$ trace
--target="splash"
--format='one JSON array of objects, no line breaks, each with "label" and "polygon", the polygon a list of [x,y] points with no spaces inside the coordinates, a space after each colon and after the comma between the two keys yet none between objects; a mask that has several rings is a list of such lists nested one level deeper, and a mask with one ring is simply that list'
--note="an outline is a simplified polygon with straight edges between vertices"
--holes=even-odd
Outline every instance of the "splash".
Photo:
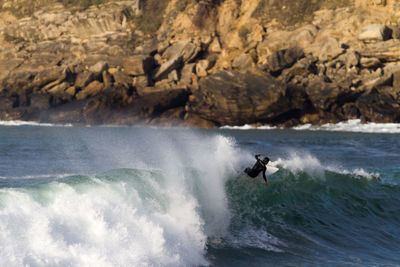
[{"label": "splash", "polygon": [[275,162],[271,163],[271,165],[277,165],[289,170],[293,173],[305,172],[309,174],[314,177],[324,178],[325,168],[317,158],[306,152],[295,152],[291,151],[287,159],[278,158]]},{"label": "splash", "polygon": [[270,163],[271,166],[281,166],[295,174],[300,174],[298,173],[304,172],[315,178],[325,178],[325,172],[328,171],[340,174],[350,174],[353,178],[358,178],[362,177],[368,179],[379,179],[380,177],[379,173],[372,173],[367,171],[362,168],[357,168],[350,170],[345,169],[341,166],[327,165],[321,163],[319,159],[307,152],[299,152],[293,151],[289,153],[288,158],[279,158],[275,161]]},{"label": "splash", "polygon": [[[211,237],[223,237],[228,231],[231,216],[225,192],[225,182],[232,174],[237,163],[234,156],[238,153],[233,140],[219,135],[207,136],[186,131],[182,133],[177,132],[163,133],[138,129],[137,134],[131,138],[119,139],[115,136],[111,145],[107,135],[93,135],[81,140],[92,154],[96,155],[97,164],[107,166],[116,166],[116,170],[99,175],[63,177],[49,177],[47,182],[15,187],[11,186],[0,188],[0,266],[41,266],[45,265],[68,266],[136,266],[140,265],[187,266],[209,265],[208,261],[205,257],[207,240]],[[47,176],[39,176],[46,180]]]}]

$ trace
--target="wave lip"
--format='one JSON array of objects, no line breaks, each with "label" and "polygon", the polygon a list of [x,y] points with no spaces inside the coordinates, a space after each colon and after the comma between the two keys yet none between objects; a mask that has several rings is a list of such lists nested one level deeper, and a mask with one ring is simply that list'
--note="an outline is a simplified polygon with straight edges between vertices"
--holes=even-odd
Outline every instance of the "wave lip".
[{"label": "wave lip", "polygon": [[270,163],[270,165],[275,167],[280,166],[288,170],[294,174],[302,173],[303,172],[307,173],[313,177],[318,177],[324,179],[326,171],[346,175],[350,175],[355,178],[365,178],[369,180],[380,179],[380,173],[371,173],[361,168],[358,168],[350,170],[344,169],[340,167],[334,166],[329,165],[327,166],[321,163],[319,159],[308,153],[302,153],[302,156],[296,152],[292,152],[287,159],[278,158],[276,161]]}]

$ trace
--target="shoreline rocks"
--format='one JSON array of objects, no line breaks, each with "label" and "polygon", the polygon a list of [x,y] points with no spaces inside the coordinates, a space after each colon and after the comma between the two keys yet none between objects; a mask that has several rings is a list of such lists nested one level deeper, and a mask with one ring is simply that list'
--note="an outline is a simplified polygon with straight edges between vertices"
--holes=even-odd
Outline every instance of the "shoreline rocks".
[{"label": "shoreline rocks", "polygon": [[30,18],[0,18],[0,120],[34,120],[45,122],[87,124],[145,124],[214,127],[225,125],[266,124],[288,127],[306,123],[320,124],[358,118],[365,122],[400,122],[400,42],[397,38],[399,15],[381,16],[382,7],[360,6],[315,11],[313,20],[289,26],[264,17],[253,17],[254,7],[263,0],[249,0],[245,1],[225,0],[204,18],[204,28],[188,23],[199,4],[195,1],[176,13],[176,0],[171,0],[165,13],[162,26],[154,36],[147,36],[138,30],[131,17],[138,13],[138,1],[126,1],[75,12],[63,8],[37,11]]}]

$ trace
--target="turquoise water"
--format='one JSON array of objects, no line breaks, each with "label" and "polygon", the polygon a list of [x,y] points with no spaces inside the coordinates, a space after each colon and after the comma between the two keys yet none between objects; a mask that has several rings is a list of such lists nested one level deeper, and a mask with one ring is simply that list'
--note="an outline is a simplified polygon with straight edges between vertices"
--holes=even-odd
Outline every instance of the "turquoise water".
[{"label": "turquoise water", "polygon": [[[400,266],[400,133],[369,133],[317,130],[212,130],[160,129],[141,127],[74,127],[42,126],[0,126],[0,266],[11,266],[200,266]],[[253,180],[244,176],[241,170],[254,163],[253,155],[258,152],[268,155],[279,171],[269,177],[269,188],[265,187],[261,177]]]}]

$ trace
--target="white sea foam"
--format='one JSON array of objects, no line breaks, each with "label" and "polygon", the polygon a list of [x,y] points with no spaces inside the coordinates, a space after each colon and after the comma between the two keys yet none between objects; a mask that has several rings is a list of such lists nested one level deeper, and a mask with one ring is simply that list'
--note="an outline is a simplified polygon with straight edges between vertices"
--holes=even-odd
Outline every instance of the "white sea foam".
[{"label": "white sea foam", "polygon": [[348,170],[337,167],[328,167],[327,170],[338,173],[347,175],[348,174],[352,175],[353,177],[360,178],[366,178],[370,180],[375,179],[379,179],[381,174],[372,172],[368,172],[362,168],[356,168],[350,171]]},{"label": "white sea foam", "polygon": [[57,124],[47,123],[43,123],[32,121],[23,121],[19,120],[5,121],[1,121],[0,119],[0,126],[35,126],[52,127],[56,126],[60,127],[61,126],[66,127],[70,127],[73,125],[71,124]]},{"label": "white sea foam", "polygon": [[326,131],[330,131],[353,132],[376,133],[400,133],[400,123],[373,123],[371,122],[367,123],[363,123],[358,119],[354,119],[356,120],[351,120],[343,122],[340,122],[336,124],[332,124],[330,123],[319,126],[314,126],[310,124],[301,125],[293,128],[293,129],[298,130],[303,130]]},{"label": "white sea foam", "polygon": [[207,238],[222,238],[227,233],[231,217],[225,192],[225,181],[232,174],[237,163],[234,156],[240,152],[236,150],[233,140],[220,136],[200,136],[187,132],[171,136],[153,132],[135,135],[131,141],[111,144],[105,142],[99,137],[86,140],[89,150],[94,143],[108,151],[99,160],[118,162],[125,167],[141,166],[150,170],[158,169],[163,177],[157,177],[149,171],[126,180],[101,179],[101,176],[89,178],[85,181],[68,183],[68,179],[50,182],[39,187],[17,188],[0,188],[0,266],[191,266],[208,265],[205,255]]},{"label": "white sea foam", "polygon": [[[360,119],[355,119],[337,123],[336,124],[330,123],[319,126],[315,125],[307,124],[299,125],[290,129],[298,130],[319,131],[328,131],[351,132],[374,133],[400,133],[400,123],[371,123],[373,122],[366,123],[362,123]],[[239,130],[267,130],[282,129],[274,126],[263,125],[265,126],[258,126],[246,125],[240,126],[224,126],[220,129]]]},{"label": "white sea foam", "polygon": [[274,162],[273,161],[272,165],[279,165],[289,170],[294,173],[303,172],[309,173],[310,175],[321,178],[324,178],[325,167],[321,163],[317,158],[306,152],[299,153],[294,151],[289,153],[289,157],[285,159],[279,158]]},{"label": "white sea foam", "polygon": [[253,129],[262,130],[269,130],[278,129],[276,128],[278,127],[265,125],[261,126],[257,126],[257,127],[247,124],[246,124],[242,126],[230,126],[228,125],[220,127],[221,129],[238,130],[255,130]]}]

